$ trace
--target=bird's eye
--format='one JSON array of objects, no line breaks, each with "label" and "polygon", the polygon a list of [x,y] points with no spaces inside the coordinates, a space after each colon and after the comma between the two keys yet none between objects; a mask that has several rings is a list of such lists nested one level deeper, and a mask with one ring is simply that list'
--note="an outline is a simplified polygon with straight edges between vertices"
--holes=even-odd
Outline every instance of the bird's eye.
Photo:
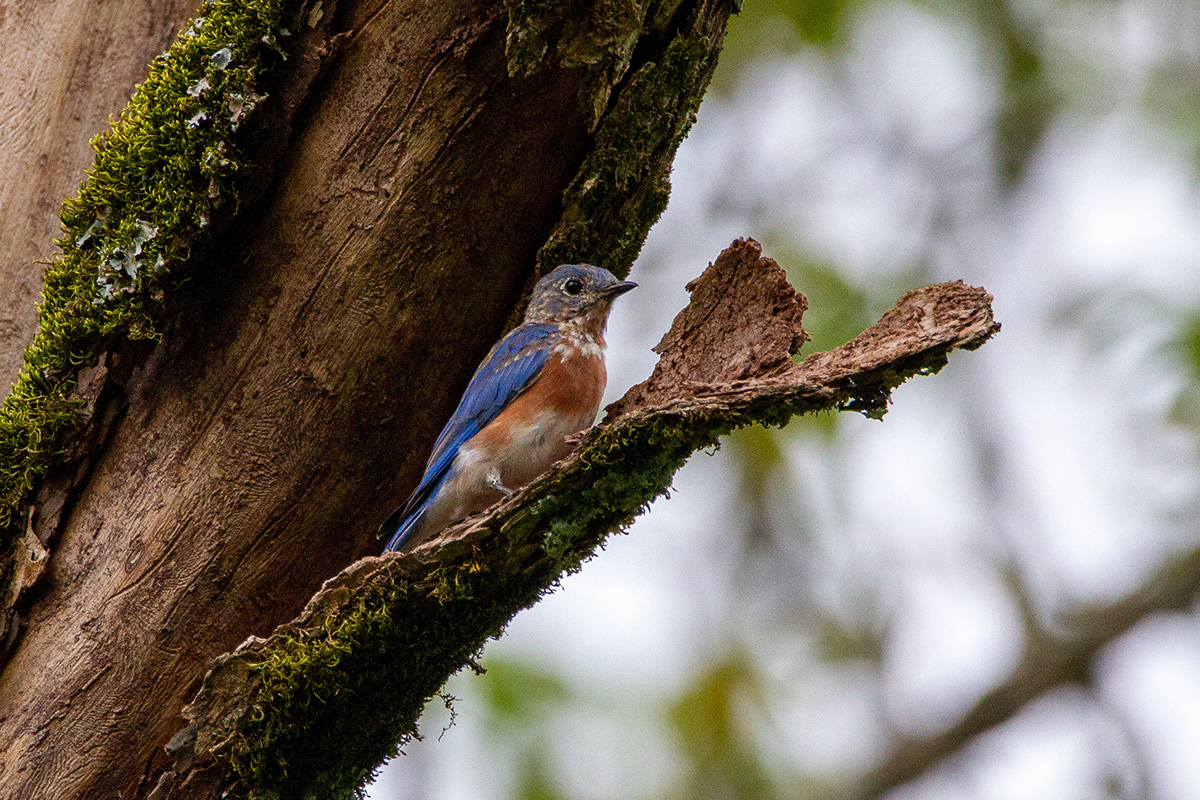
[{"label": "bird's eye", "polygon": [[565,292],[570,295],[579,295],[583,288],[582,282],[577,279],[568,279],[563,286]]}]

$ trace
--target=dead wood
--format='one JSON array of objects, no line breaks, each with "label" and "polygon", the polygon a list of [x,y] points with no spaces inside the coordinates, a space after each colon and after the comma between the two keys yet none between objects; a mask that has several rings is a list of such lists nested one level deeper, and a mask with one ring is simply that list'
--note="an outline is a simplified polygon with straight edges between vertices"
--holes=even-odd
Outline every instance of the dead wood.
[{"label": "dead wood", "polygon": [[692,452],[711,445],[732,428],[755,423],[781,424],[796,413],[853,409],[880,416],[886,409],[890,390],[911,375],[937,372],[951,350],[978,348],[999,329],[991,314],[989,294],[960,282],[934,285],[908,293],[879,322],[842,347],[793,363],[793,354],[805,338],[800,322],[807,302],[787,282],[782,270],[752,240],[735,242],[690,288],[693,298],[656,349],[661,357],[652,377],[609,408],[604,422],[586,434],[578,451],[511,498],[408,553],[362,559],[323,586],[300,616],[265,639],[252,638],[214,664],[186,715],[192,722],[174,741],[175,767],[163,776],[159,797],[216,797],[221,790],[270,787],[286,796],[330,790],[330,774],[362,780],[399,740],[415,734],[417,717],[426,701],[521,609],[552,588],[565,570],[575,570],[611,532],[625,525],[669,485],[672,474]]}]

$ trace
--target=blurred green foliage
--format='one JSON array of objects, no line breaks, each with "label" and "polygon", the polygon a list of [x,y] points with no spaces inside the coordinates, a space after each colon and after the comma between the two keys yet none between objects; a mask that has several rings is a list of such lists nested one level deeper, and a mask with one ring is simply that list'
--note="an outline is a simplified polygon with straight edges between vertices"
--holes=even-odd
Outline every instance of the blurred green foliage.
[{"label": "blurred green foliage", "polygon": [[[1010,189],[1016,186],[1024,174],[1025,166],[1055,113],[1057,102],[1052,89],[1046,80],[1042,60],[1036,49],[1030,46],[1009,15],[1004,15],[997,20],[995,35],[1002,49],[1004,64],[1004,87],[1000,112],[996,124],[998,170],[1004,184]],[[988,4],[1001,7],[1005,4]]]},{"label": "blurred green foliage", "polygon": [[755,747],[749,727],[752,717],[746,713],[747,705],[761,707],[768,702],[756,667],[744,653],[733,653],[710,665],[700,673],[688,689],[671,704],[668,718],[675,736],[681,743],[689,767],[676,796],[682,800],[769,800],[780,796],[776,783],[766,769]]},{"label": "blurred green foliage", "polygon": [[477,687],[489,710],[489,723],[498,727],[513,723],[525,723],[541,714],[547,705],[560,704],[572,699],[572,692],[561,677],[532,663],[515,662],[497,658],[488,658],[486,679],[477,681]]},{"label": "blurred green foliage", "polygon": [[830,350],[847,342],[875,321],[871,315],[872,308],[867,292],[862,288],[853,284],[831,264],[801,258],[787,260],[789,280],[809,299],[809,307],[803,318],[804,327],[811,337],[802,354]]},{"label": "blurred green foliage", "polygon": [[519,800],[565,800],[566,796],[554,783],[550,775],[550,767],[547,759],[541,750],[531,750],[526,753],[524,761],[519,771],[518,781],[515,791],[515,797]]},{"label": "blurred green foliage", "polygon": [[772,495],[771,486],[789,485],[791,477],[783,450],[783,440],[778,432],[759,427],[739,429],[729,436],[724,451],[736,470],[738,495],[743,503],[743,518],[747,549],[769,547],[773,526],[771,520]]},{"label": "blurred green foliage", "polygon": [[[780,796],[779,776],[772,774],[758,751],[750,725],[768,701],[760,676],[746,653],[733,650],[724,657],[706,666],[676,697],[646,704],[643,712],[658,717],[687,765],[686,772],[662,800],[770,800]],[[536,665],[491,657],[486,660],[487,675],[473,681],[472,687],[484,702],[485,724],[494,730],[510,751],[515,769],[514,796],[517,800],[557,800],[568,796],[555,780],[550,756],[553,725],[549,721],[575,707],[600,700],[596,713],[613,713],[618,710],[592,695],[571,690],[559,676]]]},{"label": "blurred green foliage", "polygon": [[952,9],[956,5],[980,27],[982,37],[994,47],[997,70],[1002,80],[1001,100],[995,125],[997,171],[1004,186],[1010,190],[1017,186],[1024,173],[1025,167],[1059,108],[1059,96],[1046,71],[1043,57],[1034,38],[1017,19],[1010,3],[991,0],[967,0],[960,3],[949,3]]},{"label": "blurred green foliage", "polygon": [[793,55],[808,45],[833,51],[843,44],[845,24],[854,7],[860,5],[861,0],[776,0],[749,0],[743,4],[740,13],[730,19],[728,34],[720,64],[708,91],[722,94],[731,91],[743,69],[767,57]]},{"label": "blurred green foliage", "polygon": [[[762,30],[754,31],[752,26],[790,25],[800,42],[809,45],[831,47],[839,43],[845,22],[855,6],[859,5],[859,0],[775,0],[775,2],[747,2],[731,30],[731,38],[735,44],[754,48],[764,35],[770,35]],[[742,24],[752,30],[741,30]]]},{"label": "blurred green foliage", "polygon": [[568,797],[554,780],[551,761],[548,720],[554,713],[579,702],[579,698],[559,675],[534,663],[509,660],[501,657],[489,657],[486,661],[486,673],[472,682],[473,693],[483,700],[484,722],[506,746],[514,750],[514,761],[516,773],[513,794],[514,800],[558,800]]},{"label": "blurred green foliage", "polygon": [[1174,423],[1200,434],[1200,309],[1194,309],[1185,315],[1180,325],[1177,337],[1170,344],[1186,370],[1188,378],[1186,384],[1176,394],[1170,410],[1170,419]]}]

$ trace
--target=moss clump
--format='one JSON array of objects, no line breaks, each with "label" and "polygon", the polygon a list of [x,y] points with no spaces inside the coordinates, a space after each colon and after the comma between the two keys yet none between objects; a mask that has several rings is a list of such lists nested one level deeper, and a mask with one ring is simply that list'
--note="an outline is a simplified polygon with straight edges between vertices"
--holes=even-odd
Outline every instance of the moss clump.
[{"label": "moss clump", "polygon": [[[362,787],[379,763],[396,754],[404,741],[416,731],[416,721],[425,704],[438,692],[450,672],[474,658],[488,637],[498,635],[517,608],[535,602],[546,577],[522,576],[514,587],[496,572],[465,563],[448,569],[432,583],[408,587],[395,583],[375,582],[318,630],[276,639],[252,669],[258,676],[258,692],[226,750],[220,753],[237,779],[235,795],[260,799],[362,797]],[[439,598],[438,584],[455,586],[455,597]],[[430,638],[429,630],[442,632]]]},{"label": "moss clump", "polygon": [[[230,768],[240,777],[246,796],[259,798],[350,797],[370,775],[372,763],[353,772],[320,768],[330,763],[342,763],[355,748],[370,746],[343,725],[336,725],[328,731],[335,736],[314,737],[307,726],[327,715],[326,709],[342,694],[355,688],[350,684],[359,669],[388,669],[381,663],[380,645],[401,636],[400,626],[387,611],[398,603],[398,592],[375,592],[363,596],[352,611],[325,625],[316,635],[283,640],[264,662],[255,667],[261,682],[258,704],[246,714],[248,737],[239,737],[228,754]],[[397,665],[395,680],[410,680],[402,665]],[[386,719],[361,720],[366,728],[386,723]],[[333,749],[313,754],[313,746]],[[390,754],[385,749],[373,763]],[[275,713],[277,709],[287,709],[288,714]],[[415,713],[407,722],[415,725]],[[306,787],[301,791],[293,790],[300,784]],[[397,741],[399,732],[387,741]]]},{"label": "moss clump", "polygon": [[159,328],[166,291],[184,275],[194,249],[206,242],[215,216],[236,201],[234,180],[248,162],[239,145],[239,129],[265,97],[259,93],[265,75],[284,61],[284,49],[303,3],[298,0],[206,0],[197,16],[170,48],[152,61],[148,75],[106,135],[93,141],[97,157],[77,196],[63,202],[60,253],[47,268],[37,331],[24,356],[23,367],[0,411],[0,523],[9,542],[21,507],[42,475],[59,459],[80,421],[74,393],[78,371],[115,340],[153,338]]},{"label": "moss clump", "polygon": [[506,0],[508,15],[506,42],[506,56],[509,74],[513,76],[529,76],[544,67],[547,55],[553,53],[559,65],[566,67],[603,65],[607,68],[601,71],[611,84],[623,74],[642,28],[646,8],[637,0],[592,0],[586,7],[552,0]]},{"label": "moss clump", "polygon": [[652,424],[641,430],[623,431],[609,437],[610,429],[606,429],[589,450],[589,466],[599,474],[584,485],[573,487],[573,492],[557,493],[546,498],[539,506],[539,514],[549,522],[543,535],[543,546],[547,556],[560,572],[573,572],[591,555],[597,543],[597,531],[607,532],[627,524],[653,500],[668,491],[674,474],[694,451],[715,443],[719,435],[705,424],[683,436],[673,428]]},{"label": "moss clump", "polygon": [[717,62],[728,12],[706,9],[707,14],[698,12],[670,41],[660,59],[637,66],[611,108],[606,112],[597,133],[596,144],[563,197],[564,212],[550,240],[543,246],[538,257],[539,271],[547,271],[558,264],[582,261],[605,267],[619,275],[627,275],[651,228],[666,207],[670,192],[669,169],[679,144],[687,134]]}]

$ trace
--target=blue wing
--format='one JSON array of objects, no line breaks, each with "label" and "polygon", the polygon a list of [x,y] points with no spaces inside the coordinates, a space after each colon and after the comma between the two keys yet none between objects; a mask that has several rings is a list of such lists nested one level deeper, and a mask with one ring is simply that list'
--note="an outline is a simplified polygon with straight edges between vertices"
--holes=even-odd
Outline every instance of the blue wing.
[{"label": "blue wing", "polygon": [[545,365],[558,336],[557,326],[547,323],[530,323],[518,327],[494,346],[472,378],[457,408],[437,439],[420,483],[405,505],[393,512],[380,528],[380,535],[390,534],[387,550],[398,548],[434,499],[438,487],[447,476],[460,447],[481,430],[531,384]]}]

